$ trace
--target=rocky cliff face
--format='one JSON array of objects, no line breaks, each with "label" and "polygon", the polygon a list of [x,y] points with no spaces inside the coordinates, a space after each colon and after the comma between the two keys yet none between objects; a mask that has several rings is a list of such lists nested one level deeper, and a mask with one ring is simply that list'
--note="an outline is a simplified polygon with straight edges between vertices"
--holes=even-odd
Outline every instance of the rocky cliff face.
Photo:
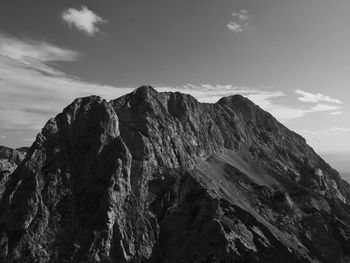
[{"label": "rocky cliff face", "polygon": [[16,168],[19,163],[24,159],[25,153],[25,146],[23,149],[19,150],[12,149],[4,146],[0,146],[0,199],[5,189],[5,185],[9,178],[11,174]]},{"label": "rocky cliff face", "polygon": [[78,99],[47,123],[28,152],[27,157],[10,177],[0,202],[0,257],[3,262],[286,262],[350,262],[350,186],[340,178],[339,174],[320,158],[306,143],[302,137],[289,130],[247,99],[238,95],[224,98],[214,104],[199,103],[191,96],[179,93],[159,93],[146,85],[123,97],[107,102],[96,96]]}]

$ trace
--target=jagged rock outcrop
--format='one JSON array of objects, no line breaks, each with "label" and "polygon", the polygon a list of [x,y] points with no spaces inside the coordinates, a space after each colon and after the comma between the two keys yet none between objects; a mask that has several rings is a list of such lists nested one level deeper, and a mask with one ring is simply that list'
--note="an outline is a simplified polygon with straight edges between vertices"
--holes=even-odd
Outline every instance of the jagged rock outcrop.
[{"label": "jagged rock outcrop", "polygon": [[24,147],[21,151],[9,148],[4,146],[0,146],[0,199],[1,199],[2,194],[5,189],[5,185],[9,178],[11,174],[16,168],[19,163],[23,160],[25,156],[25,152]]},{"label": "jagged rock outcrop", "polygon": [[124,235],[122,224],[126,224],[121,207],[130,190],[129,178],[131,157],[129,152],[119,135],[117,115],[109,104],[97,97],[91,97],[76,100],[60,114],[56,118],[49,120],[28,152],[26,159],[11,176],[1,201],[1,213],[0,217],[1,227],[2,257],[17,261],[32,262],[37,261],[41,262],[70,260],[74,262],[80,260],[97,261],[108,256],[113,245],[115,252],[123,252],[122,244],[113,242],[113,238],[115,234]]},{"label": "jagged rock outcrop", "polygon": [[302,137],[289,130],[270,115],[247,99],[239,95],[224,98],[213,104],[200,103],[191,96],[179,93],[159,93],[151,87],[144,86],[123,97],[107,102],[95,96],[78,99],[47,123],[28,152],[27,156],[12,175],[0,202],[0,258],[5,262],[237,262],[350,262],[350,186],[308,146]]}]

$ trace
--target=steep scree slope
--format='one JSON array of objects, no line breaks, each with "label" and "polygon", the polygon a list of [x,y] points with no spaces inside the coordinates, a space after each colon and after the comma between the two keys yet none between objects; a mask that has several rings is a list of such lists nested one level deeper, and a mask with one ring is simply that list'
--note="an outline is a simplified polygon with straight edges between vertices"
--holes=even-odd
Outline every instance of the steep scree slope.
[{"label": "steep scree slope", "polygon": [[348,184],[306,144],[305,140],[276,121],[271,115],[240,95],[223,98],[215,104],[201,104],[191,96],[179,93],[159,93],[150,87],[144,86],[109,103],[95,96],[75,100],[61,113],[47,123],[28,152],[27,157],[10,177],[0,202],[0,256],[2,261],[17,262],[279,262],[350,262],[350,189]]}]

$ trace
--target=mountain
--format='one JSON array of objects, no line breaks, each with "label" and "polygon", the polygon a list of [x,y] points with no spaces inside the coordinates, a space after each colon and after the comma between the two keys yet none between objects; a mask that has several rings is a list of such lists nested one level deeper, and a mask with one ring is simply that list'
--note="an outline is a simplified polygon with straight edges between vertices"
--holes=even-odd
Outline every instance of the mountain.
[{"label": "mountain", "polygon": [[0,146],[0,199],[5,189],[5,185],[10,175],[16,168],[19,163],[24,159],[25,153],[25,148],[21,151],[20,151],[3,146]]},{"label": "mountain", "polygon": [[0,146],[0,160],[5,161],[7,161],[11,166],[17,165],[24,159],[25,153],[25,149],[18,150],[10,148],[4,146]]},{"label": "mountain", "polygon": [[309,147],[302,137],[286,128],[272,116],[247,99],[239,95],[223,98],[214,104],[200,103],[190,95],[166,92],[160,93],[148,86],[143,86],[129,94],[108,102],[96,96],[77,99],[54,118],[49,120],[28,151],[26,158],[10,176],[0,202],[0,261],[5,262],[267,262],[350,262],[350,187],[339,174]]}]

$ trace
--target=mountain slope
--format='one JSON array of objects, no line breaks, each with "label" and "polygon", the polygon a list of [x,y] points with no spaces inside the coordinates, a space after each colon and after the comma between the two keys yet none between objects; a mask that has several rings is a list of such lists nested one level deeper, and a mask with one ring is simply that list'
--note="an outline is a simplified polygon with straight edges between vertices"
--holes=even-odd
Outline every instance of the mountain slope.
[{"label": "mountain slope", "polygon": [[28,152],[26,160],[22,162],[10,178],[0,203],[0,255],[3,261],[16,262],[77,262],[81,261],[96,262],[282,262],[350,262],[350,186],[308,146],[303,138],[285,127],[269,114],[240,95],[223,98],[215,104],[201,104],[191,96],[179,93],[159,93],[150,87],[144,86],[123,97],[107,102],[95,96],[78,99],[47,123]]}]

